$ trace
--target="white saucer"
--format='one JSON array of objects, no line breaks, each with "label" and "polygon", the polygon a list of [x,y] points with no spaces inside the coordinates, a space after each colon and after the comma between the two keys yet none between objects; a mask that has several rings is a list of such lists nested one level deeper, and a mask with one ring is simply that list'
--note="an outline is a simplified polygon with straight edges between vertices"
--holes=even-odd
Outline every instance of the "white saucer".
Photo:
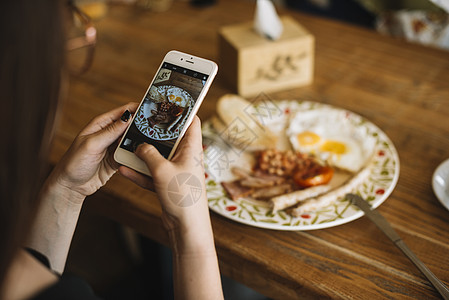
[{"label": "white saucer", "polygon": [[449,158],[440,164],[435,171],[432,178],[432,186],[435,194],[442,204],[449,210]]}]

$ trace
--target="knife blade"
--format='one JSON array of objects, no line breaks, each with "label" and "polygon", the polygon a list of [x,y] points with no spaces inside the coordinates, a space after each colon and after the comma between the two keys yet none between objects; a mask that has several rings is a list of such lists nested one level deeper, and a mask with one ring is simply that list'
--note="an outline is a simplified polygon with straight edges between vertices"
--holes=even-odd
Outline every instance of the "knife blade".
[{"label": "knife blade", "polygon": [[364,199],[358,195],[354,194],[347,194],[346,197],[350,202],[360,208],[364,213],[388,238],[405,254],[426,277],[436,289],[442,296],[444,300],[449,300],[449,290],[427,267],[411,250],[404,242],[396,232],[390,225],[388,221]]}]

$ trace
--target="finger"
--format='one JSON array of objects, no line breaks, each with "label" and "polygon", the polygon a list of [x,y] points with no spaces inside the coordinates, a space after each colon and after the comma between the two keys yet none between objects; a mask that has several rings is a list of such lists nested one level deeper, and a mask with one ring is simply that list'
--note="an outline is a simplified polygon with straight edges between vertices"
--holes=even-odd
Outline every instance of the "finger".
[{"label": "finger", "polygon": [[113,144],[113,143],[123,135],[131,119],[126,120],[118,119],[118,120],[109,125],[97,132],[96,132],[89,137],[95,141],[95,148],[99,151],[103,151]]},{"label": "finger", "polygon": [[148,177],[137,172],[129,168],[124,166],[120,166],[118,170],[121,175],[127,178],[133,182],[141,187],[149,190],[154,191],[154,184],[152,178]]},{"label": "finger", "polygon": [[117,170],[120,166],[120,164],[116,162],[115,158],[114,157],[114,153],[119,144],[120,139],[118,139],[108,147],[106,156],[107,162],[113,169],[113,170]]},{"label": "finger", "polygon": [[96,117],[90,122],[88,124],[82,131],[79,135],[88,135],[99,131],[105,128],[115,121],[119,120],[125,111],[127,110],[131,113],[134,114],[139,104],[135,102],[131,102],[127,104],[105,113]]},{"label": "finger", "polygon": [[155,173],[158,168],[159,167],[163,164],[170,162],[164,158],[154,146],[146,143],[142,143],[144,144],[139,145],[134,153],[136,154],[136,156],[143,160],[146,164],[149,170],[152,175],[157,176]]},{"label": "finger", "polygon": [[200,120],[196,115],[181,141],[179,147],[175,156],[172,160],[180,160],[189,159],[189,161],[193,157],[201,156],[203,151],[202,147],[202,143],[201,122]]}]

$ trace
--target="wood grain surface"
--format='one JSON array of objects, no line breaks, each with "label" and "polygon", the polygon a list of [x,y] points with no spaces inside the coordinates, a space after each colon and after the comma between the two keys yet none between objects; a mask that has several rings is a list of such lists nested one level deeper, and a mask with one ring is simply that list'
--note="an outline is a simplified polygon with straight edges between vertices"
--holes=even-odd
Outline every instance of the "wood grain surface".
[{"label": "wood grain surface", "polygon": [[[392,140],[399,153],[401,170],[397,186],[391,195],[378,209],[421,260],[444,282],[449,286],[449,213],[434,196],[431,185],[431,177],[436,167],[449,156],[449,53],[382,36],[372,31],[291,11],[281,11],[281,15],[290,15],[309,30],[316,38],[314,82],[310,86],[268,94],[273,99],[301,99],[330,104],[350,110],[365,117],[382,129]],[[257,228],[237,223],[212,213],[213,228],[222,273],[270,297],[277,299],[315,299],[320,298],[353,299],[385,298],[390,299],[438,299],[439,295],[412,263],[365,217],[344,225],[320,230],[300,232],[284,232]],[[155,13],[132,6],[110,5],[107,16],[96,22],[98,41],[93,67],[86,75],[72,78],[57,131],[51,158],[54,164],[61,157],[75,136],[92,117],[131,101],[140,101],[162,58],[167,51],[174,49],[216,60],[219,27],[252,20],[255,4],[251,1],[225,0],[206,8],[196,8],[183,1],[176,1],[171,9],[163,13]],[[134,229],[159,242],[168,243],[159,218],[161,210],[155,195],[138,187],[116,174],[103,189],[86,202],[86,206]],[[217,99],[224,94],[232,92],[222,79],[219,73],[198,114],[204,120],[213,115]]]}]

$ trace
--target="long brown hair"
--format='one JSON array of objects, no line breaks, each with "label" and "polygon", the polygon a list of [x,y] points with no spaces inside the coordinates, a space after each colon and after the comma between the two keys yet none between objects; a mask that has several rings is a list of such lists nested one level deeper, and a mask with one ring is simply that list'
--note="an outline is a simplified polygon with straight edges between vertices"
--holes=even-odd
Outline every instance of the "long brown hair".
[{"label": "long brown hair", "polygon": [[6,273],[14,256],[26,237],[38,204],[37,195],[45,174],[50,141],[50,133],[53,126],[58,101],[64,52],[64,43],[63,2],[59,0],[2,0],[0,4],[0,82],[1,116],[0,137],[1,141],[0,154],[0,288],[4,281]]}]

